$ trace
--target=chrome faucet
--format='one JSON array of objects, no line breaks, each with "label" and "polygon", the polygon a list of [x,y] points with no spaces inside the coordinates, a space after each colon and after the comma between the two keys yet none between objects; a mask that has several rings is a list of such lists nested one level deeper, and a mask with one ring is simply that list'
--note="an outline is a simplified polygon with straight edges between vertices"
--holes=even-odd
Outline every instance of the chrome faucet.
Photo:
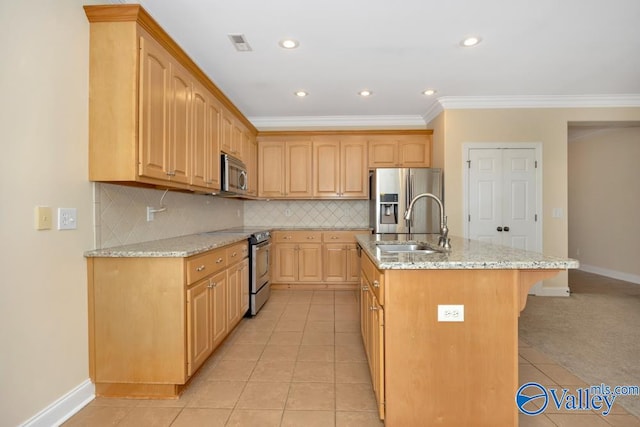
[{"label": "chrome faucet", "polygon": [[449,237],[448,239],[448,234],[447,219],[444,215],[444,209],[442,201],[436,196],[430,193],[423,193],[414,197],[411,201],[407,210],[404,215],[404,220],[411,220],[413,206],[416,201],[421,198],[426,197],[433,199],[439,206],[440,220],[440,235],[438,243],[438,246],[442,247],[446,249],[451,249]]}]

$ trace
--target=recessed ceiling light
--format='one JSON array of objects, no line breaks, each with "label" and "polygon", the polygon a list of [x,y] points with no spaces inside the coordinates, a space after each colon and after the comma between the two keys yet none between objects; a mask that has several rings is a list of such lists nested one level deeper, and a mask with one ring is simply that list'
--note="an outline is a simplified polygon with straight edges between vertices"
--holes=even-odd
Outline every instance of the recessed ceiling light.
[{"label": "recessed ceiling light", "polygon": [[299,42],[295,40],[291,39],[284,39],[279,42],[279,44],[282,48],[289,49],[293,49],[298,47],[299,46]]},{"label": "recessed ceiling light", "polygon": [[436,92],[436,90],[432,89],[426,89],[428,90],[424,90],[422,93],[427,96],[431,96],[435,94]]},{"label": "recessed ceiling light", "polygon": [[472,36],[464,39],[460,42],[461,46],[466,47],[471,47],[476,45],[480,43],[481,42],[481,38],[476,36]]},{"label": "recessed ceiling light", "polygon": [[304,97],[308,96],[308,92],[301,90],[297,91],[294,94],[299,97]]},{"label": "recessed ceiling light", "polygon": [[363,90],[359,92],[359,95],[363,97],[367,97],[372,95],[372,92],[368,90]]}]

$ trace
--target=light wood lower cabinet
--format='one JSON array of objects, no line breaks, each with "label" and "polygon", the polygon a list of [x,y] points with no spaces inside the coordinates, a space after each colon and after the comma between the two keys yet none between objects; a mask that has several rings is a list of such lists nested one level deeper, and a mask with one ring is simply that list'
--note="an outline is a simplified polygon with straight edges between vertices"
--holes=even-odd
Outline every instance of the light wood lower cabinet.
[{"label": "light wood lower cabinet", "polygon": [[238,324],[248,309],[248,244],[243,242],[187,258],[88,258],[89,334],[90,376],[96,387],[96,395],[114,397],[174,397],[179,395],[189,380],[234,327]]},{"label": "light wood lower cabinet", "polygon": [[[431,270],[409,269],[379,270],[366,253],[362,252],[362,277],[360,295],[361,330],[380,416],[388,427],[421,426],[518,426],[518,410],[513,400],[518,388],[518,317],[529,289],[536,281],[553,276],[558,271],[477,269]],[[451,304],[464,306],[464,321],[449,322],[438,320],[438,306]]]},{"label": "light wood lower cabinet", "polygon": [[368,234],[369,230],[331,231],[304,230],[288,231],[273,231],[273,235],[272,282],[276,288],[280,285],[294,286],[331,287],[336,284],[335,289],[343,287],[356,289],[360,279],[360,259],[357,253],[357,248],[354,235],[359,234]]},{"label": "light wood lower cabinet", "polygon": [[380,287],[373,284],[376,280],[372,274],[374,272],[369,268],[371,261],[365,256],[362,262],[363,267],[361,277],[360,307],[361,331],[373,386],[374,394],[376,398],[378,412],[380,419],[384,419],[385,411],[385,394],[384,379],[385,371],[384,348],[384,310],[376,298],[375,289]]}]

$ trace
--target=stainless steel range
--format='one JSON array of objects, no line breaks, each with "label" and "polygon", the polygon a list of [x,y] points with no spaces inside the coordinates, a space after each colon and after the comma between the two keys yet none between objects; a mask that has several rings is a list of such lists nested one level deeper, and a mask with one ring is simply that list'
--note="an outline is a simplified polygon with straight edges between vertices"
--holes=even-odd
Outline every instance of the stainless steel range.
[{"label": "stainless steel range", "polygon": [[266,302],[270,295],[270,256],[271,244],[269,231],[254,232],[249,239],[250,249],[250,308],[249,312],[251,316],[254,316]]},{"label": "stainless steel range", "polygon": [[249,238],[249,261],[250,269],[249,273],[250,277],[249,283],[250,291],[250,308],[247,315],[255,316],[268,299],[270,295],[270,269],[271,233],[267,229],[250,227],[237,227],[235,228],[216,231],[226,233],[236,233],[251,234]]}]

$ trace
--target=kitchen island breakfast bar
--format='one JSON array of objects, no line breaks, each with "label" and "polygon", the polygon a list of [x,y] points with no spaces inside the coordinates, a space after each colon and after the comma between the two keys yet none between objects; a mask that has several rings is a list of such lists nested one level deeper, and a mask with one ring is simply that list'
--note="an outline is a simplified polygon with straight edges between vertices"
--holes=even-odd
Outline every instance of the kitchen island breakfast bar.
[{"label": "kitchen island breakfast bar", "polygon": [[[519,418],[514,396],[518,388],[518,316],[525,306],[529,289],[537,282],[555,276],[559,271],[578,267],[577,261],[454,237],[449,252],[387,252],[379,245],[405,242],[385,241],[378,235],[357,235],[361,249],[361,329],[380,417],[388,427],[407,426],[517,426]],[[414,235],[412,239],[437,249],[438,235]]]}]

